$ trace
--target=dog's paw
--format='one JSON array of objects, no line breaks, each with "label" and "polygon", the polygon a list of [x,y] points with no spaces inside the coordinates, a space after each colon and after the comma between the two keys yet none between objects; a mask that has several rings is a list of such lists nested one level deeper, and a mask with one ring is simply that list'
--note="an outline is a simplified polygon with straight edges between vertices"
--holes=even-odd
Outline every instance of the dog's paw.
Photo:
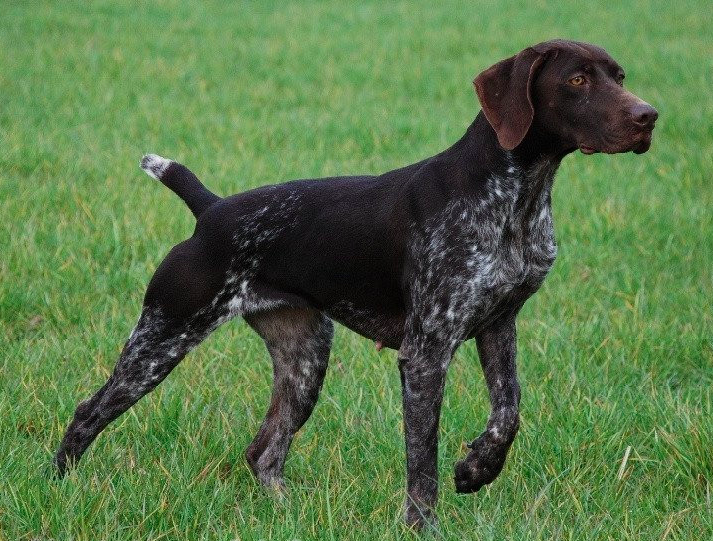
[{"label": "dog's paw", "polygon": [[51,471],[50,475],[55,479],[60,480],[66,476],[68,469],[68,462],[66,456],[62,453],[57,453],[53,458],[51,464]]},{"label": "dog's paw", "polygon": [[166,170],[173,161],[165,158],[164,158],[155,154],[146,154],[142,159],[139,166],[150,176],[155,179],[160,180]]},{"label": "dog's paw", "polygon": [[267,495],[272,499],[278,502],[284,501],[290,494],[284,479],[280,477],[272,477],[270,478],[257,479]]},{"label": "dog's paw", "polygon": [[454,480],[457,493],[471,493],[476,492],[486,484],[490,482],[495,478],[488,469],[479,467],[467,460],[463,460],[456,463]]},{"label": "dog's paw", "polygon": [[435,512],[431,509],[427,507],[418,507],[411,499],[407,499],[404,505],[404,512],[403,516],[406,526],[417,531],[420,531],[424,529],[435,528],[438,526],[438,522]]},{"label": "dog's paw", "polygon": [[50,476],[57,480],[60,480],[67,476],[70,470],[77,464],[78,458],[70,453],[64,448],[60,448],[53,457],[50,466]]},{"label": "dog's paw", "polygon": [[281,471],[273,467],[265,466],[260,463],[259,459],[255,459],[255,454],[251,447],[246,453],[246,458],[249,466],[257,481],[272,495],[279,497],[285,496],[288,491]]},{"label": "dog's paw", "polygon": [[473,449],[465,459],[456,463],[454,477],[456,492],[461,493],[471,493],[476,492],[485,485],[491,483],[499,475],[504,465],[507,454],[507,449],[501,449],[496,446],[489,445],[488,442],[476,440],[473,445]]}]

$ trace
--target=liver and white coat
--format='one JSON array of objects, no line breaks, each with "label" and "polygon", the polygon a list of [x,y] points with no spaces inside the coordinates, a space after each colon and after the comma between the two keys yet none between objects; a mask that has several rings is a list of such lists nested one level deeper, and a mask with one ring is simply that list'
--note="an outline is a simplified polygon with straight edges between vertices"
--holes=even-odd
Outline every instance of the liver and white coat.
[{"label": "liver and white coat", "polygon": [[530,47],[483,72],[473,81],[483,109],[459,141],[442,153],[418,163],[377,176],[357,176],[295,181],[222,198],[210,193],[184,165],[153,155],[144,156],[141,167],[181,196],[198,219],[193,236],[172,249],[149,283],[141,316],[105,386],[78,407],[54,460],[60,473],[79,459],[98,433],[162,381],[181,359],[219,325],[235,316],[242,316],[265,341],[274,365],[273,395],[265,420],[245,455],[258,480],[269,486],[283,486],[283,468],[292,437],[313,412],[326,370],[335,320],[366,337],[396,350],[402,380],[408,481],[405,514],[407,523],[418,527],[432,520],[437,497],[437,433],[446,370],[455,351],[465,340],[475,338],[493,408],[486,429],[470,446],[471,452],[455,466],[455,485],[458,492],[474,492],[497,477],[518,429],[520,392],[516,372],[515,317],[526,300],[540,287],[556,256],[550,200],[554,175],[563,156],[579,148],[583,153],[647,151],[657,113],[653,108],[622,88],[623,71],[601,47],[556,39]]}]

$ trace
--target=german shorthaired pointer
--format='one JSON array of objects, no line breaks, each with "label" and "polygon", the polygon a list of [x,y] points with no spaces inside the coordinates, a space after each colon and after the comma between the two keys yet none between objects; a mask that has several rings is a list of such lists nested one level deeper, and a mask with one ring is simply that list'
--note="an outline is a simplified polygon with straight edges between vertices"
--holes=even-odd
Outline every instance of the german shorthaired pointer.
[{"label": "german shorthaired pointer", "polygon": [[473,83],[483,109],[458,143],[432,158],[377,176],[355,176],[287,182],[224,198],[209,192],[186,166],[155,155],[145,155],[140,166],[182,198],[198,220],[193,236],[173,248],[151,279],[139,320],[125,345],[112,375],[96,394],[78,406],[54,460],[62,475],[106,426],[157,386],[188,352],[225,321],[241,315],[264,340],[274,366],[273,394],[265,419],[246,453],[247,463],[263,485],[283,487],[283,468],[291,440],[313,411],[325,375],[335,320],[381,346],[397,349],[402,384],[407,466],[406,523],[418,528],[433,521],[438,486],[437,469],[438,426],[446,372],[455,351],[465,340],[475,338],[490,396],[491,412],[485,431],[471,443],[468,455],[455,466],[455,490],[472,493],[497,478],[518,429],[520,391],[516,373],[516,315],[527,299],[538,289],[556,258],[550,195],[554,176],[562,157],[578,149],[583,153],[645,152],[650,146],[657,110],[623,88],[624,70],[600,47],[571,41],[555,40],[534,45],[480,73]]}]

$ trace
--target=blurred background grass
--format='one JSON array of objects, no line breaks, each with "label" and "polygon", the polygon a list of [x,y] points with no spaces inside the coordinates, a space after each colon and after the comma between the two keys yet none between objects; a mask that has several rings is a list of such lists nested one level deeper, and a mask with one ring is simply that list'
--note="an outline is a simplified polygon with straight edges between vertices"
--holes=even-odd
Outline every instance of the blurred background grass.
[{"label": "blurred background grass", "polygon": [[651,151],[643,156],[568,156],[561,168],[552,197],[560,255],[542,290],[524,307],[519,324],[520,369],[523,389],[522,428],[501,478],[475,496],[455,496],[451,477],[453,463],[464,454],[462,444],[481,432],[488,415],[487,396],[473,344],[463,346],[452,365],[442,419],[440,526],[434,537],[452,539],[712,539],[713,323],[710,308],[713,289],[713,95],[713,13],[708,2],[632,1],[622,2],[365,2],[355,6],[337,2],[2,2],[0,36],[0,539],[387,539],[412,537],[400,524],[404,474],[399,382],[393,352],[376,353],[371,343],[339,328],[323,395],[313,417],[296,439],[286,467],[290,496],[274,501],[253,482],[242,456],[268,404],[271,366],[261,343],[240,321],[224,326],[186,360],[156,392],[109,428],[97,441],[78,470],[61,483],[48,480],[50,457],[77,403],[103,383],[135,321],[147,280],[170,247],[191,234],[194,221],[182,202],[138,170],[138,158],[148,150],[183,161],[219,195],[294,178],[385,171],[437,153],[460,137],[479,109],[470,82],[479,71],[533,43],[557,36],[602,44],[627,70],[627,86],[661,112]]}]

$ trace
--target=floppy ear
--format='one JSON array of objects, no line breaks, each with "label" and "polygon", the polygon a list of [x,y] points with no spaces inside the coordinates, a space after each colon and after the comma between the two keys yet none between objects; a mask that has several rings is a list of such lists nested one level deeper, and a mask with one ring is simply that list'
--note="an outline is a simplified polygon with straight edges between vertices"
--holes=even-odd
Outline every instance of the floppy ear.
[{"label": "floppy ear", "polygon": [[501,61],[479,74],[473,81],[484,115],[495,131],[500,145],[507,150],[511,150],[518,146],[524,138],[531,125],[534,115],[531,93],[531,86],[534,77],[546,56],[532,48],[527,48],[515,56]]}]

